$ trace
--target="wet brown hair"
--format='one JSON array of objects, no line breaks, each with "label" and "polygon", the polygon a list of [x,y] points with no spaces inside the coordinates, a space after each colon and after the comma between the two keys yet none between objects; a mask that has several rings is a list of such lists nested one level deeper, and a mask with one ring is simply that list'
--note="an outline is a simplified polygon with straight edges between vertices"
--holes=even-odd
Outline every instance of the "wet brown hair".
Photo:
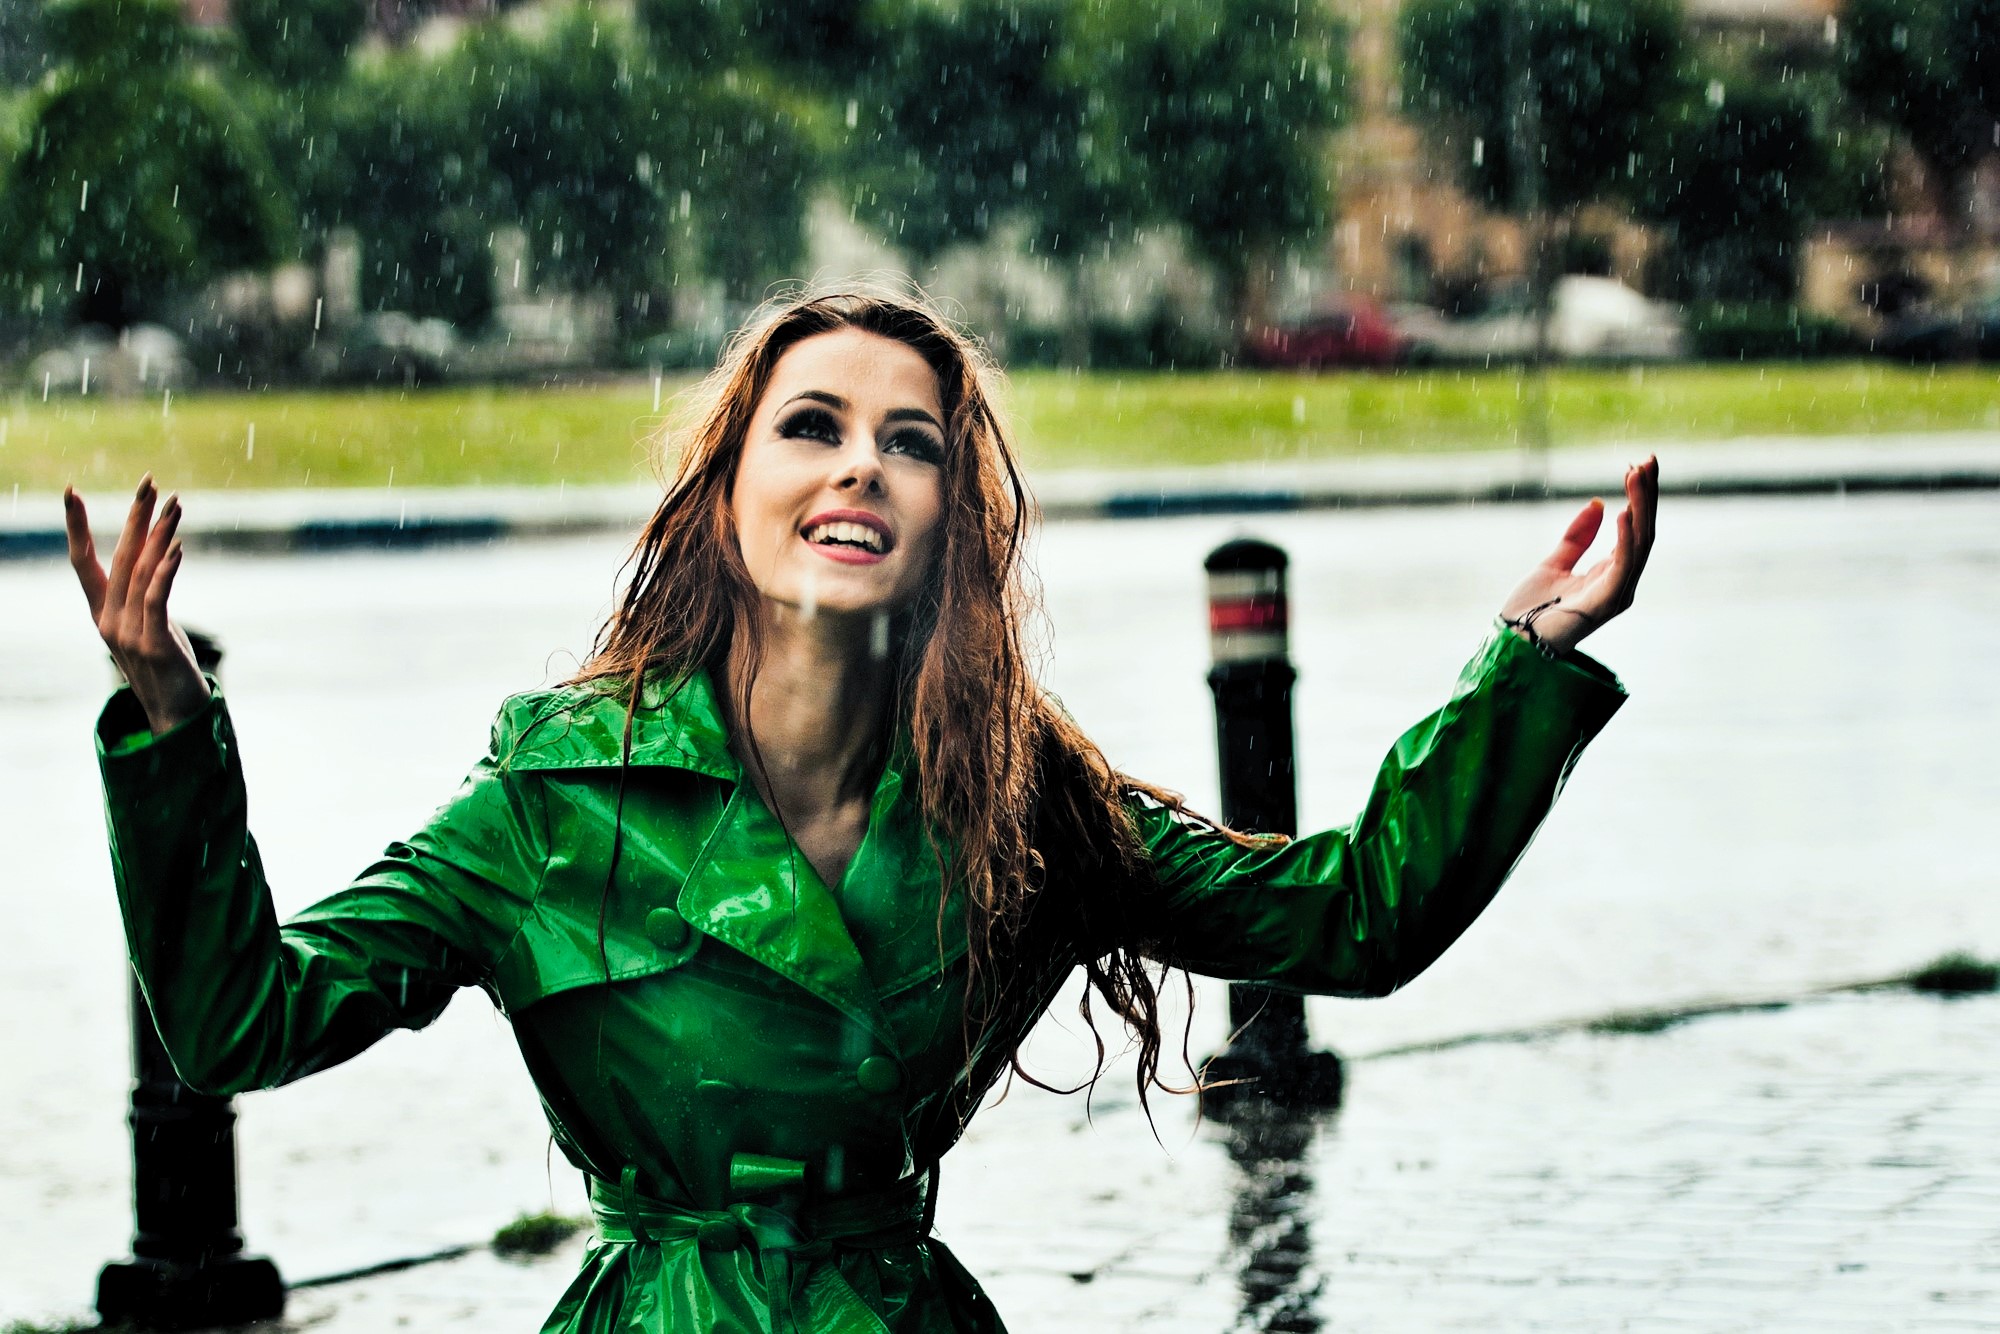
[{"label": "wet brown hair", "polygon": [[[1026,587],[1022,541],[1037,516],[989,388],[996,374],[981,347],[919,298],[844,291],[782,298],[745,324],[694,398],[699,411],[679,445],[665,495],[634,547],[617,604],[575,681],[620,684],[633,712],[648,674],[681,680],[702,667],[732,685],[734,719],[750,717],[748,696],[763,651],[761,596],[742,560],[729,501],[749,424],[781,354],[807,337],[853,328],[901,342],[919,353],[937,375],[947,431],[941,466],[942,514],[933,568],[892,634],[890,726],[905,725],[913,753],[916,798],[947,886],[964,889],[968,953],[967,1051],[1051,959],[1033,958],[1026,924],[1045,890],[1093,895],[1077,916],[1097,923],[1080,1011],[1090,1021],[1093,995],[1129,1026],[1137,1048],[1139,1093],[1174,1087],[1161,1080],[1160,948],[1119,938],[1117,900],[1143,888],[1147,858],[1124,805],[1134,795],[1183,810],[1177,796],[1120,774],[1034,679],[1023,626],[1036,609]],[[1101,1075],[1107,1048],[1092,1024]],[[1012,1069],[1035,1082],[1010,1051]]]}]

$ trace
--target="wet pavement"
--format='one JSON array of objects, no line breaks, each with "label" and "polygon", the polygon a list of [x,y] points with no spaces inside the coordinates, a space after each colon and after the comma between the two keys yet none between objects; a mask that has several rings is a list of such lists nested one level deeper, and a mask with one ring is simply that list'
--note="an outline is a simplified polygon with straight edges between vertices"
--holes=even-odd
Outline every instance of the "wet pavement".
[{"label": "wet pavement", "polygon": [[[1315,1125],[1272,1128],[1245,1173],[1219,1127],[1194,1128],[1185,1099],[1161,1106],[1155,1144],[1119,1069],[1093,1105],[1017,1088],[946,1162],[939,1227],[1018,1329],[1997,1328],[2000,1315],[2000,1002],[1872,994],[1696,1022],[1651,1035],[1591,1034],[1358,1061],[1346,1110]],[[2000,957],[1999,856],[1982,833],[2000,800],[2000,712],[1990,680],[2000,649],[2000,497],[1676,502],[1635,612],[1591,642],[1633,691],[1497,905],[1427,976],[1387,1001],[1311,1003],[1315,1033],[1353,1055],[1461,1033],[1727,995],[1773,995],[1912,967],[1952,949]],[[564,676],[608,601],[619,545],[596,539],[390,555],[266,559],[205,553],[183,576],[183,616],[221,636],[259,834],[282,910],[310,903],[423,818],[477,755],[499,696]],[[1215,805],[1199,560],[1215,542],[1248,532],[1281,543],[1293,556],[1304,822],[1344,823],[1393,736],[1440,700],[1496,604],[1560,531],[1568,507],[1530,506],[1055,525],[1041,542],[1055,688],[1120,765]],[[0,598],[15,632],[0,662],[0,809],[7,811],[12,930],[0,954],[8,1071],[0,1114],[0,1320],[82,1315],[96,1268],[128,1243],[122,955],[87,736],[107,672],[60,562],[0,566]],[[245,1232],[295,1280],[483,1238],[519,1212],[580,1207],[574,1174],[555,1158],[504,1025],[475,996],[422,1035],[397,1035],[349,1066],[240,1102]],[[484,1255],[295,1295],[293,1314],[320,1329],[532,1328],[566,1283],[570,1254],[519,1266]],[[1039,1074],[1072,1075],[1088,1052],[1058,1010],[1031,1045]],[[1202,986],[1191,1047],[1210,1050],[1221,1034],[1220,988]]]}]

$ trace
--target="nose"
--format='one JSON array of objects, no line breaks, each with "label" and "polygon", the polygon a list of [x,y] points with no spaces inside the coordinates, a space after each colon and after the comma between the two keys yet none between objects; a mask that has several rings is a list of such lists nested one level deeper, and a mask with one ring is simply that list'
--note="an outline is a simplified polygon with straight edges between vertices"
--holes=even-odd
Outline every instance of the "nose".
[{"label": "nose", "polygon": [[884,476],[880,460],[873,441],[864,437],[850,441],[837,456],[833,484],[836,490],[851,494],[878,496],[884,492]]}]

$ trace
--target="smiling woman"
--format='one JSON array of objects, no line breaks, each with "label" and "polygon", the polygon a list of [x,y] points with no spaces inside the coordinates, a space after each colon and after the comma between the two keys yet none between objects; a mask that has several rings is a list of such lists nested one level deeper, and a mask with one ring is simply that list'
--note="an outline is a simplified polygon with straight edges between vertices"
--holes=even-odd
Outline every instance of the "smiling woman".
[{"label": "smiling woman", "polygon": [[131,684],[108,704],[97,732],[130,953],[168,1049],[189,1084],[223,1093],[281,1084],[352,1056],[394,1028],[427,1025],[461,986],[480,986],[509,1017],[564,1155],[587,1176],[598,1235],[545,1331],[999,1331],[1002,1321],[931,1228],[939,1163],[1071,972],[1136,1035],[1141,1096],[1160,1083],[1159,989],[1166,966],[1333,995],[1385,995],[1428,966],[1480,914],[1526,846],[1583,748],[1623,700],[1618,683],[1574,644],[1629,604],[1652,539],[1655,466],[1631,469],[1611,556],[1579,573],[1603,512],[1593,501],[1513,594],[1446,705],[1397,742],[1357,823],[1287,843],[1215,828],[1164,790],[1118,772],[1031,676],[1023,648],[1022,533],[1031,513],[977,348],[920,303],[842,293],[783,301],[743,333],[714,375],[667,492],[638,540],[619,602],[577,680],[505,701],[487,755],[430,823],[333,896],[280,926],[247,827],[240,755],[225,705],[168,617],[180,508],[142,483],[108,572],[96,560],[81,499],[67,495],[72,560],[98,626]]}]

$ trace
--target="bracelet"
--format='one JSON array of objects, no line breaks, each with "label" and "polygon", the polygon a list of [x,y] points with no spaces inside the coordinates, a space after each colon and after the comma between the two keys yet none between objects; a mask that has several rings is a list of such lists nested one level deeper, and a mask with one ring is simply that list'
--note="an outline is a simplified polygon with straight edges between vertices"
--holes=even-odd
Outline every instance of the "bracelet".
[{"label": "bracelet", "polygon": [[1555,660],[1558,656],[1557,652],[1543,637],[1534,625],[1535,620],[1543,613],[1561,602],[1561,596],[1556,596],[1526,611],[1518,617],[1510,618],[1503,615],[1500,619],[1503,625],[1519,630],[1533,648],[1546,659]]}]

